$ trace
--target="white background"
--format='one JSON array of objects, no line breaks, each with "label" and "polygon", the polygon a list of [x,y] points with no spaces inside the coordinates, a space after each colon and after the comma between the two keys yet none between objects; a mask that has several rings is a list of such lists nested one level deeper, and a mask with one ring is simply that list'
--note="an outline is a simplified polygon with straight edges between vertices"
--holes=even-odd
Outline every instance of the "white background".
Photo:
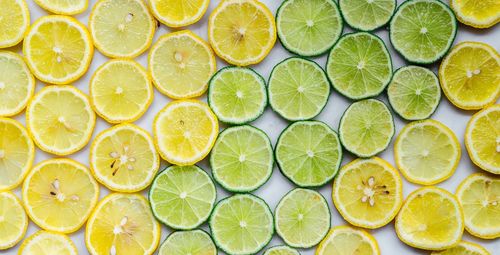
[{"label": "white background", "polygon": [[[460,140],[462,151],[462,159],[453,177],[437,185],[453,193],[460,182],[469,175],[475,172],[483,171],[472,164],[467,154],[463,141],[466,123],[474,112],[468,112],[457,109],[443,96],[440,105],[432,118],[440,121],[452,129]],[[379,229],[370,231],[378,241],[382,254],[429,254],[430,252],[411,248],[400,242],[395,233],[393,221],[386,226]],[[295,187],[279,171],[275,166],[273,176],[266,184],[254,193],[266,200],[270,207],[274,209],[281,197]],[[480,30],[467,27],[460,24],[455,44],[466,40],[486,42],[493,46],[496,50],[500,52],[500,24],[493,28]],[[327,122],[333,129],[338,130],[339,120],[341,115],[351,102],[332,90],[327,106],[316,119]],[[252,124],[264,130],[270,137],[274,145],[281,131],[289,124],[268,108],[265,113]],[[261,64],[252,67],[267,80],[272,67],[282,60],[292,55],[288,52],[277,42],[274,48],[266,59]],[[151,125],[155,114],[163,108],[170,99],[155,90],[155,98],[149,109],[142,118],[135,123],[152,133]],[[87,93],[89,80],[94,71],[108,59],[96,50],[92,64],[87,74],[73,84],[79,89]],[[332,214],[332,226],[348,224],[340,216],[333,205],[331,198],[331,182],[319,190],[328,201]],[[212,0],[209,8],[203,19],[188,28],[203,38],[207,39],[207,21],[208,15],[218,4],[219,0]],[[493,254],[500,254],[500,240],[481,240],[464,232],[464,239],[481,244]],[[408,64],[395,52],[388,40],[388,32],[385,28],[375,32],[385,41],[393,60],[394,69]],[[80,254],[88,254],[84,242],[84,227],[79,231],[69,236],[78,248]],[[48,13],[37,5],[31,0],[27,0],[31,14],[31,22]],[[70,157],[88,166],[89,145]],[[378,155],[394,165],[393,154],[393,142],[386,151]],[[274,15],[282,0],[262,0]],[[76,16],[86,26],[91,8],[97,0],[90,0],[89,7],[84,13]],[[93,136],[111,126],[103,120],[98,118]],[[419,186],[403,180],[403,188],[405,197]],[[54,157],[37,149],[35,163]],[[407,122],[393,114],[396,125],[396,136]],[[162,25],[156,32],[154,42],[160,36],[172,30]],[[147,65],[147,52],[135,59],[146,68]],[[0,251],[0,254],[16,255],[20,244],[6,251]],[[37,231],[38,227],[31,222],[26,237]],[[162,226],[162,242],[172,230]],[[218,186],[218,200],[229,195]],[[282,244],[282,240],[276,235],[269,246]],[[326,56],[313,59],[324,68]],[[210,173],[209,163],[205,160],[198,164]],[[342,164],[350,162],[354,158],[346,152]],[[108,194],[109,190],[101,186],[100,198]],[[25,124],[25,117],[24,113],[14,117]],[[301,250],[301,254],[314,254],[314,249]],[[21,53],[21,45],[8,49]],[[37,82],[36,91],[46,86],[40,82]],[[218,68],[225,66],[224,62],[218,59]],[[431,69],[436,73],[438,65],[432,65]],[[345,25],[344,33],[353,31]],[[385,94],[378,97],[387,102]],[[14,191],[20,197],[20,187]],[[207,100],[204,95],[201,100]],[[162,168],[166,164],[162,161]],[[203,228],[207,229],[206,223]]]}]

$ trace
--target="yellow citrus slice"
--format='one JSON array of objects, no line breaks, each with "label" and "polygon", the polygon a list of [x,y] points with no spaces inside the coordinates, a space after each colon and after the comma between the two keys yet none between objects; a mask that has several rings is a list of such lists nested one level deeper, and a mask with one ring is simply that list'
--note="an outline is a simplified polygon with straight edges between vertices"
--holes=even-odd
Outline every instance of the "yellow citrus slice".
[{"label": "yellow citrus slice", "polygon": [[450,0],[450,5],[455,13],[459,21],[467,25],[477,28],[486,28],[491,27],[500,22],[500,1],[496,0]]},{"label": "yellow citrus slice", "polygon": [[202,39],[187,29],[162,36],[154,45],[150,51],[148,60],[153,82],[160,92],[174,99],[181,99],[197,97],[203,94],[207,89],[209,80],[216,70],[216,62],[214,54],[208,44]]},{"label": "yellow citrus slice", "polygon": [[443,91],[447,97],[456,107],[467,110],[474,110],[483,108],[494,103],[500,96],[500,55],[494,48],[487,44],[478,42],[462,42],[453,47],[449,54],[445,58],[442,62],[439,69],[439,78]]},{"label": "yellow citrus slice", "polygon": [[442,188],[428,186],[416,190],[408,196],[396,218],[395,225],[396,232],[400,240],[412,247],[429,250],[442,250],[450,248],[458,244],[463,234],[464,224],[463,212],[455,196]]},{"label": "yellow citrus slice", "polygon": [[69,237],[63,234],[41,230],[32,235],[25,240],[19,250],[18,255],[46,255],[50,254],[65,255],[78,255],[77,248]]},{"label": "yellow citrus slice", "polygon": [[474,243],[465,241],[462,241],[456,246],[443,251],[435,251],[430,254],[432,255],[492,255],[486,249],[479,245]]},{"label": "yellow citrus slice", "polygon": [[0,12],[0,48],[5,48],[13,46],[18,44],[24,37],[25,33],[28,28],[30,24],[30,15],[28,7],[25,0],[0,0],[0,6],[3,8]]},{"label": "yellow citrus slice", "polygon": [[91,105],[98,115],[110,123],[133,122],[141,117],[146,111],[152,102],[153,98],[153,90],[149,76],[144,68],[139,64],[131,60],[110,60],[97,69],[91,79],[89,87],[90,99]]},{"label": "yellow citrus slice", "polygon": [[154,16],[162,23],[168,26],[173,27],[181,27],[190,25],[195,23],[201,19],[205,13],[209,5],[210,0],[150,0],[151,10]]},{"label": "yellow citrus slice", "polygon": [[276,41],[276,26],[274,18],[272,14],[268,8],[258,0],[223,0],[211,14],[209,18],[208,27],[208,33],[209,41],[217,55],[231,64],[239,66],[246,66],[259,63],[267,56],[273,47]]},{"label": "yellow citrus slice", "polygon": [[378,244],[374,237],[365,231],[360,229],[356,229],[348,226],[338,226],[331,229],[329,233],[318,246],[315,255],[352,255],[356,254],[369,255],[380,255]]},{"label": "yellow citrus slice", "polygon": [[10,248],[14,246],[20,241],[21,241],[25,234],[28,226],[28,218],[20,201],[13,193],[9,192],[0,192],[0,233],[2,233],[0,236],[0,251]]},{"label": "yellow citrus slice", "polygon": [[109,254],[112,255],[132,255],[136,254],[147,255],[153,254],[159,243],[161,233],[159,223],[155,220],[150,208],[149,204],[144,197],[136,194],[125,194],[115,193],[105,197],[98,205],[89,219],[86,227],[85,238],[86,245],[91,255]]},{"label": "yellow citrus slice", "polygon": [[88,5],[88,0],[34,0],[39,6],[48,11],[56,14],[67,15],[73,15],[78,14],[83,12],[87,9]]},{"label": "yellow citrus slice", "polygon": [[23,43],[23,53],[26,59],[27,64],[35,76],[40,80],[47,83],[56,84],[68,84],[78,79],[87,72],[93,56],[93,47],[90,35],[85,26],[77,20],[68,16],[54,15],[40,17],[29,29]]},{"label": "yellow citrus slice", "polygon": [[207,104],[196,100],[180,100],[171,102],[156,115],[153,125],[155,144],[162,158],[173,164],[180,165],[192,165],[206,157],[213,146],[218,135],[219,129],[217,118]]}]

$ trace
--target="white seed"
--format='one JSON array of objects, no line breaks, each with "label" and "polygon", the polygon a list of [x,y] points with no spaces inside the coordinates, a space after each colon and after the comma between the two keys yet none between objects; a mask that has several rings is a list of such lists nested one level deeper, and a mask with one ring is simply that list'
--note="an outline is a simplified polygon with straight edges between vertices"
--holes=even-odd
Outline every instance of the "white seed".
[{"label": "white seed", "polygon": [[127,164],[127,169],[130,170],[134,170],[134,167],[133,166],[129,164],[128,166]]},{"label": "white seed", "polygon": [[113,158],[118,158],[119,157],[118,153],[113,151],[114,152],[112,152],[108,155]]},{"label": "white seed", "polygon": [[110,249],[110,255],[116,255],[116,249],[115,245],[112,245]]},{"label": "white seed", "polygon": [[52,183],[53,188],[57,190],[59,190],[60,186],[59,180],[57,179],[55,179]]},{"label": "white seed", "polygon": [[371,177],[369,177],[368,181],[368,185],[371,187],[373,187],[375,183],[375,180],[373,176]]},{"label": "white seed", "polygon": [[124,216],[121,221],[120,224],[121,226],[125,226],[123,225],[127,224],[128,220],[128,217],[126,216]]}]

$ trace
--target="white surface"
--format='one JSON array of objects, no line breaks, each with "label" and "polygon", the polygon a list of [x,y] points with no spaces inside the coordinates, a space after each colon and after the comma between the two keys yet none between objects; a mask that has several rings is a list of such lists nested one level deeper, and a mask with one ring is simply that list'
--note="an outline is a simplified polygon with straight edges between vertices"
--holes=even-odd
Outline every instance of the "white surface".
[{"label": "white surface", "polygon": [[[473,173],[483,171],[473,165],[468,156],[463,142],[463,138],[466,124],[473,112],[465,112],[454,107],[443,95],[440,105],[432,118],[440,121],[452,129],[459,138],[462,146],[462,156],[459,167],[451,178],[437,185],[446,189],[453,193],[461,180]],[[378,241],[382,254],[429,254],[430,252],[411,248],[400,242],[395,233],[393,221],[386,226],[376,230],[370,231]],[[267,201],[270,207],[274,209],[281,197],[295,187],[280,172],[276,166],[271,179],[262,187],[254,193]],[[460,25],[455,44],[459,42],[469,40],[485,42],[493,46],[496,50],[500,52],[500,25],[490,29],[478,30]],[[327,106],[316,119],[323,121],[329,125],[337,131],[340,117],[351,102],[332,90]],[[252,124],[264,130],[270,137],[274,145],[281,131],[287,126],[287,122],[281,118],[268,107],[263,115]],[[292,55],[288,52],[277,42],[269,56],[261,64],[252,67],[267,79],[273,66],[282,60]],[[156,113],[163,108],[170,99],[155,90],[155,99],[146,114],[136,123],[150,132],[153,119]],[[86,75],[73,84],[79,89],[87,93],[89,80],[94,71],[108,59],[96,50],[92,64]],[[332,226],[348,224],[340,216],[333,205],[331,198],[331,182],[319,189],[328,201],[332,214]],[[203,19],[187,28],[207,40],[207,21],[208,15],[215,7],[220,0],[213,0]],[[464,239],[481,244],[493,254],[500,254],[500,240],[481,240],[464,233]],[[375,32],[385,41],[393,59],[394,70],[399,67],[407,64],[393,49],[389,42],[387,29]],[[84,242],[84,228],[70,236],[78,248],[80,254],[88,254]],[[31,0],[27,0],[31,14],[32,22],[40,17],[49,14]],[[88,166],[89,145],[82,150],[70,156],[68,156]],[[386,151],[378,155],[394,165],[392,142]],[[75,17],[86,25],[91,8],[97,0],[90,0],[89,9],[84,13]],[[94,131],[94,136],[111,125],[99,118]],[[419,186],[403,180],[403,188],[405,197]],[[279,6],[281,0],[262,0],[271,10],[274,14]],[[54,157],[37,149],[35,163]],[[394,114],[397,135],[406,122]],[[161,24],[155,35],[155,39],[172,30]],[[146,68],[147,65],[147,52],[135,59]],[[0,251],[0,254],[16,255],[20,244],[6,251]],[[39,229],[31,222],[26,236],[31,235]],[[269,246],[282,244],[282,240],[276,234]],[[218,187],[218,200],[230,194]],[[163,226],[161,242],[172,231]],[[313,59],[324,68],[326,56]],[[353,160],[352,156],[345,153],[343,165]],[[198,164],[209,172],[209,164],[205,160]],[[314,249],[301,250],[301,254],[314,254]],[[14,118],[25,124],[24,113]],[[101,186],[101,198],[110,192]],[[8,50],[21,52],[21,44]],[[225,63],[218,59],[218,68],[225,67]],[[44,86],[41,82],[37,82],[37,92]],[[344,27],[344,33],[353,31],[349,28]],[[433,65],[432,70],[436,73],[438,65]],[[378,97],[387,102],[385,94]],[[14,191],[20,197],[20,187]],[[206,223],[202,228],[207,229]],[[399,4],[404,1],[398,0]],[[202,100],[206,100],[204,95]]]}]

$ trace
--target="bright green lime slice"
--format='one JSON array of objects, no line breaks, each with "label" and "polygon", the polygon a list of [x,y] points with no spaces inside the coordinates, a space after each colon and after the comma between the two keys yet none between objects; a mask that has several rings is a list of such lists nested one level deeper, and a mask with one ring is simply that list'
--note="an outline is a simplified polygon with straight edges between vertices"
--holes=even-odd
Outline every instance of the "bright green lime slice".
[{"label": "bright green lime slice", "polygon": [[353,28],[362,31],[372,31],[381,27],[387,24],[391,18],[397,5],[396,0],[339,0],[339,5],[342,16],[348,25]]},{"label": "bright green lime slice", "polygon": [[336,3],[331,0],[284,0],[278,10],[276,16],[277,33],[282,45],[291,52],[303,56],[318,56],[328,51],[336,42],[342,33],[343,27],[342,19]]},{"label": "bright green lime slice", "polygon": [[212,236],[217,246],[228,254],[238,255],[255,254],[268,244],[272,237],[274,230],[272,213],[265,201],[251,194],[239,194],[227,198],[220,201],[216,206],[210,218],[209,225],[212,232]]},{"label": "bright green lime slice", "polygon": [[316,187],[321,186],[332,179],[336,174],[339,168],[342,158],[342,149],[337,134],[327,125],[319,121],[299,121],[292,124],[283,131],[278,139],[276,147],[276,160],[283,174],[299,187]]},{"label": "bright green lime slice", "polygon": [[326,68],[328,76],[331,81],[334,88],[343,95],[351,99],[357,100],[375,96],[381,93],[390,81],[392,76],[392,64],[391,57],[383,41],[377,36],[364,32],[360,32],[343,36],[333,48],[329,55]]},{"label": "bright green lime slice", "polygon": [[329,96],[330,86],[328,79],[321,67],[314,62],[306,59],[294,57],[286,59],[274,67],[270,75],[268,91],[270,104],[273,109],[284,118],[291,121],[311,119],[320,113],[326,104]]},{"label": "bright green lime slice", "polygon": [[296,249],[289,247],[285,245],[281,245],[283,246],[275,246],[268,249],[267,249],[263,255],[300,255],[300,254]]},{"label": "bright green lime slice", "polygon": [[205,232],[201,230],[193,230],[189,231],[180,231],[174,232],[168,236],[161,246],[158,253],[160,255],[217,255],[217,250],[210,236]]},{"label": "bright green lime slice", "polygon": [[395,132],[393,118],[389,110],[385,104],[378,100],[374,99],[361,100],[350,105],[344,113],[340,121],[339,134],[340,140],[345,149],[359,157],[365,158],[373,156],[383,151],[389,144]]},{"label": "bright green lime slice", "polygon": [[149,194],[149,199],[153,213],[157,219],[174,229],[189,230],[197,227],[207,220],[210,215],[216,199],[216,191],[215,186],[208,174],[197,166],[170,166],[156,177],[151,187]]},{"label": "bright green lime slice", "polygon": [[275,224],[277,233],[284,241],[287,245],[298,248],[309,248],[318,244],[327,234],[330,228],[330,213],[327,202],[321,194],[313,190],[298,188],[293,190],[283,197],[277,206],[275,213]]},{"label": "bright green lime slice", "polygon": [[433,72],[425,68],[417,66],[407,66],[397,70],[394,74],[393,78],[387,89],[388,97],[391,106],[396,113],[406,120],[420,120],[428,118],[431,116],[439,104],[441,96],[441,91],[438,78]]},{"label": "bright green lime slice", "polygon": [[274,161],[273,151],[271,143],[267,135],[262,131],[254,127],[247,125],[228,128],[221,132],[211,152],[210,161],[213,176],[217,183],[227,190],[234,192],[250,192],[255,190],[261,186],[268,180],[272,173]]},{"label": "bright green lime slice", "polygon": [[428,64],[436,62],[444,56],[452,45],[456,35],[457,29],[457,22],[455,16],[447,5],[438,0],[414,0],[403,2],[396,11],[390,22],[390,40],[396,51],[400,53],[408,61],[421,64]]}]

